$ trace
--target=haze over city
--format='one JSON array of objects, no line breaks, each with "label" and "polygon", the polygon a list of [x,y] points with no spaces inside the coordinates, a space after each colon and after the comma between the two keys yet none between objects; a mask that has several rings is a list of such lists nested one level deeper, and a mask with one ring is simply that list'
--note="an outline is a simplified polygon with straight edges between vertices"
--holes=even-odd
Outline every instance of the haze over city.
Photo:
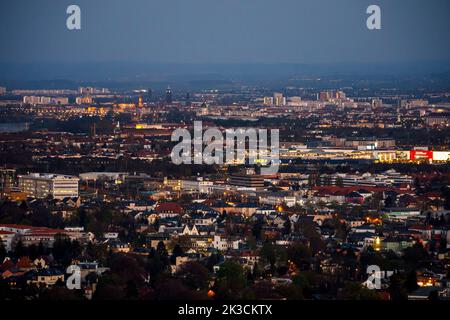
[{"label": "haze over city", "polygon": [[20,78],[34,80],[70,78],[100,79],[150,76],[154,71],[166,74],[212,74],[230,73],[226,65],[231,64],[235,73],[252,74],[264,73],[270,66],[284,64],[297,65],[299,72],[334,73],[374,73],[398,71],[403,72],[437,72],[440,65],[449,68],[450,44],[447,40],[450,28],[450,4],[446,0],[377,1],[382,10],[382,29],[373,31],[366,28],[366,8],[373,2],[351,0],[337,1],[327,0],[313,1],[281,0],[233,0],[229,1],[185,0],[156,1],[134,0],[125,5],[118,0],[78,1],[82,16],[81,30],[69,30],[65,27],[66,9],[71,1],[3,1],[0,5],[0,36],[3,42],[0,57],[1,79]]}]

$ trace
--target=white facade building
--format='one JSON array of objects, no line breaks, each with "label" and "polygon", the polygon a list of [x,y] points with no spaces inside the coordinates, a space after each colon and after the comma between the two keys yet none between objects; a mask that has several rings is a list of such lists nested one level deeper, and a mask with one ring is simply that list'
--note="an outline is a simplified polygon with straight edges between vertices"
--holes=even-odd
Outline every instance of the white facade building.
[{"label": "white facade building", "polygon": [[63,199],[68,197],[75,198],[80,194],[78,192],[79,178],[74,176],[65,175],[49,174],[34,173],[26,176],[19,176],[19,186],[20,190],[28,195],[28,196],[36,198],[45,198],[50,196],[56,199]]},{"label": "white facade building", "polygon": [[209,194],[212,192],[213,184],[213,182],[209,181],[204,181],[202,178],[195,180],[184,180],[183,179],[181,188],[184,192],[188,193],[192,193]]},{"label": "white facade building", "polygon": [[224,237],[220,235],[215,235],[214,238],[213,242],[213,246],[214,248],[219,250],[224,251],[232,249],[236,250],[239,249],[239,244],[243,241],[240,239],[235,239],[228,237]]}]

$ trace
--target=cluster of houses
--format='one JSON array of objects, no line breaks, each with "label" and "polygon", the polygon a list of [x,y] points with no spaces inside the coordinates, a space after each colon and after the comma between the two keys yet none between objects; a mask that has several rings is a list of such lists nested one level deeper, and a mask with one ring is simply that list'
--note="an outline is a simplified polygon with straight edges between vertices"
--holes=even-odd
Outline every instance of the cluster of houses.
[{"label": "cluster of houses", "polygon": [[[219,252],[222,260],[233,259],[250,270],[264,263],[261,259],[261,248],[267,240],[274,245],[286,248],[298,242],[310,245],[310,240],[298,226],[309,225],[314,229],[324,246],[311,262],[311,268],[326,274],[336,274],[342,271],[343,265],[337,257],[350,250],[356,257],[368,250],[383,252],[391,251],[400,256],[408,248],[419,242],[434,258],[428,269],[419,271],[426,276],[417,281],[420,287],[447,286],[448,270],[450,259],[450,211],[443,209],[443,200],[440,192],[425,192],[418,196],[411,184],[413,180],[390,173],[389,179],[396,180],[388,185],[353,185],[350,178],[342,184],[308,186],[299,183],[299,177],[270,178],[269,185],[262,190],[249,188],[224,189],[220,196],[209,190],[213,184],[202,180],[189,184],[189,189],[181,190],[179,183],[163,183],[159,191],[148,196],[129,200],[107,200],[108,204],[122,214],[134,220],[135,232],[145,239],[145,245],[137,247],[119,236],[124,229],[120,226],[113,226],[99,238],[79,227],[60,229],[9,224],[0,224],[0,238],[7,251],[13,251],[19,239],[24,246],[41,245],[51,248],[59,234],[84,244],[91,242],[104,243],[111,252],[126,254],[146,255],[161,242],[171,251],[177,243],[185,254],[177,257],[171,267],[174,274],[186,261],[203,259]],[[67,278],[65,271],[53,268],[50,257],[43,257],[31,262],[24,257],[16,261],[6,259],[0,267],[1,276],[14,284],[17,279],[26,275],[26,281],[52,286],[58,281]],[[33,200],[27,202],[28,207],[38,202],[45,204],[53,214],[59,213],[64,219],[68,219],[74,211],[103,205],[91,199],[67,199],[49,201]],[[99,273],[102,269],[94,262],[78,263],[91,273]],[[93,292],[93,283],[83,277],[87,296]],[[336,231],[337,226],[330,226],[330,222],[340,224],[341,234]],[[184,195],[190,196],[189,200],[181,200]],[[220,262],[214,267],[220,269]],[[195,188],[203,188],[201,193]]]},{"label": "cluster of houses", "polygon": [[[66,282],[74,273],[69,270],[65,270],[55,263],[51,255],[44,255],[32,260],[26,256],[14,260],[8,257],[0,264],[0,277],[14,290],[19,290],[27,286],[34,286],[37,288],[49,288],[56,285],[66,286]],[[86,262],[76,261],[73,265],[78,268],[79,282],[84,295],[88,299],[92,299],[92,297],[97,285],[97,278],[109,269],[102,267],[95,261]]]}]

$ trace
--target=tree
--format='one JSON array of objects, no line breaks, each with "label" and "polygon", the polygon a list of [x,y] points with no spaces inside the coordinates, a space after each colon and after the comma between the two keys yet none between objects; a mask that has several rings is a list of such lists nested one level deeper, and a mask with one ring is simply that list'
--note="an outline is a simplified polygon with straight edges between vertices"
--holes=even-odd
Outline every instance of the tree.
[{"label": "tree", "polygon": [[159,241],[157,245],[156,252],[157,256],[158,255],[163,266],[163,269],[166,270],[170,265],[169,256],[167,250],[163,241]]},{"label": "tree", "polygon": [[42,206],[39,206],[33,210],[33,214],[31,216],[31,222],[33,226],[39,226],[50,227],[50,223],[52,218],[52,215],[48,209]]},{"label": "tree", "polygon": [[184,255],[184,253],[180,245],[178,244],[176,244],[172,252],[172,254],[170,260],[170,261],[172,265],[176,264],[176,258]]},{"label": "tree", "polygon": [[258,279],[261,275],[260,268],[259,270],[259,266],[256,261],[253,266],[252,277],[254,279]]},{"label": "tree", "polygon": [[276,291],[277,289],[278,294],[285,298],[289,300],[303,300],[304,298],[302,291],[302,289],[298,286],[291,284],[289,285],[284,285],[277,287]]},{"label": "tree", "polygon": [[38,245],[37,252],[38,256],[41,256],[46,254],[46,250],[44,246],[42,241],[40,241]]},{"label": "tree", "polygon": [[310,246],[312,253],[316,254],[317,253],[322,250],[325,244],[324,243],[321,237],[321,236],[317,230],[315,224],[311,222],[305,222],[298,225],[300,230],[303,234],[310,242]]},{"label": "tree", "polygon": [[42,300],[79,300],[80,298],[73,291],[68,289],[64,286],[55,285],[47,291],[41,296]]},{"label": "tree", "polygon": [[28,248],[28,254],[31,260],[33,260],[37,258],[38,256],[38,248],[35,244],[31,244]]},{"label": "tree", "polygon": [[221,298],[230,299],[238,299],[241,295],[243,290],[246,286],[246,277],[243,269],[240,264],[233,261],[228,260],[221,265],[217,275],[215,286],[215,290],[217,297]]},{"label": "tree", "polygon": [[390,196],[387,196],[384,202],[385,203],[385,207],[388,208],[394,207],[396,204],[396,200],[393,196],[389,195]]},{"label": "tree", "polygon": [[0,263],[2,263],[6,257],[7,256],[7,252],[4,244],[3,241],[2,242],[0,238]]},{"label": "tree", "polygon": [[390,284],[388,290],[392,300],[406,300],[408,296],[408,292],[406,288],[405,287],[405,280],[404,275],[400,274],[393,274],[390,278]]},{"label": "tree", "polygon": [[184,285],[180,279],[167,279],[169,280],[160,281],[157,286],[158,299],[163,300],[192,300],[205,299],[206,297],[205,293],[196,291],[190,290]]},{"label": "tree", "polygon": [[213,267],[217,264],[218,264],[220,260],[220,256],[217,254],[214,253],[209,256],[207,261],[206,264],[207,269],[211,272],[213,272]]},{"label": "tree", "polygon": [[449,186],[445,186],[442,191],[442,195],[444,199],[444,209],[449,210],[450,210],[450,188]]},{"label": "tree", "polygon": [[122,288],[124,284],[122,279],[118,275],[112,274],[105,274],[100,277],[97,286],[96,290],[93,297],[94,300],[121,300],[125,297],[125,293]]},{"label": "tree", "polygon": [[380,300],[380,296],[375,290],[371,290],[362,286],[360,283],[355,282],[351,282],[346,284],[342,292],[342,298],[348,300]]},{"label": "tree", "polygon": [[260,220],[257,220],[252,226],[252,233],[256,240],[260,240],[262,237],[262,230],[264,225],[264,221]]},{"label": "tree", "polygon": [[418,284],[417,283],[417,277],[416,272],[415,270],[411,270],[413,271],[409,272],[406,278],[404,285],[408,292],[410,292],[414,291],[419,288]]},{"label": "tree", "polygon": [[302,268],[302,265],[307,264],[309,259],[312,255],[311,251],[308,247],[301,243],[295,243],[288,248],[287,252],[287,256],[290,261],[294,262],[298,269]]},{"label": "tree", "polygon": [[272,270],[275,268],[276,260],[276,254],[275,249],[273,245],[270,241],[266,241],[263,245],[260,253],[262,260],[269,264]]},{"label": "tree", "polygon": [[177,276],[181,279],[186,286],[194,290],[200,289],[201,290],[207,289],[208,285],[209,274],[207,269],[201,263],[189,261],[181,265],[178,272],[177,271]]},{"label": "tree", "polygon": [[102,263],[106,263],[108,253],[107,246],[108,245],[102,244],[93,244],[92,242],[88,242],[88,243],[85,250],[85,254],[89,259],[98,261]]},{"label": "tree", "polygon": [[138,289],[135,281],[131,280],[129,280],[126,285],[125,292],[125,297],[128,299],[137,299],[139,295]]},{"label": "tree", "polygon": [[16,258],[19,258],[24,256],[27,255],[27,251],[25,245],[24,247],[23,243],[21,239],[19,239],[15,246],[14,251]]},{"label": "tree", "polygon": [[111,267],[111,272],[117,275],[125,282],[131,281],[135,281],[136,283],[143,282],[143,276],[146,274],[144,269],[138,262],[135,258],[129,255],[118,254],[113,256],[110,263]]},{"label": "tree", "polygon": [[413,246],[409,247],[404,250],[404,260],[412,266],[416,266],[422,262],[427,258],[428,254],[423,245],[418,242],[416,242]]},{"label": "tree", "polygon": [[442,254],[443,253],[446,251],[447,245],[447,241],[446,237],[442,236],[441,237],[439,243],[439,250]]},{"label": "tree", "polygon": [[289,218],[290,217],[287,217],[285,223],[284,221],[283,229],[282,233],[285,235],[290,234],[291,230],[291,222]]},{"label": "tree", "polygon": [[279,299],[280,297],[278,293],[273,288],[272,284],[268,281],[261,281],[256,283],[251,287],[251,291],[252,295],[251,298],[259,300],[264,299]]},{"label": "tree", "polygon": [[11,299],[12,294],[11,289],[6,280],[1,278],[0,279],[0,300],[3,301],[8,300],[6,299]]},{"label": "tree", "polygon": [[77,240],[75,240],[71,242],[70,253],[70,257],[71,259],[75,259],[80,257],[82,252],[82,248],[80,244]]},{"label": "tree", "polygon": [[55,234],[55,241],[52,249],[52,253],[55,260],[64,265],[67,265],[71,263],[70,250],[71,252],[71,243],[69,238],[65,235],[61,234],[57,234],[56,236]]},{"label": "tree", "polygon": [[252,250],[256,250],[257,248],[257,244],[256,239],[252,236],[254,235],[249,235],[246,237],[246,241],[249,249]]}]

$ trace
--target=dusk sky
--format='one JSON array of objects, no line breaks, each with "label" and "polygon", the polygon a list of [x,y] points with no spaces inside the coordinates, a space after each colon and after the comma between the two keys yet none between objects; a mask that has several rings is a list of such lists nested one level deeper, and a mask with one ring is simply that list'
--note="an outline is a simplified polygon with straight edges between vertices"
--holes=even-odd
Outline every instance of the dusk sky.
[{"label": "dusk sky", "polygon": [[[340,63],[354,62],[358,63],[432,61],[450,60],[450,2],[446,0],[388,0],[186,0],[59,0],[8,0],[0,2],[0,38],[2,42],[0,53],[0,62],[86,62],[109,61],[159,63]],[[366,8],[371,4],[380,5],[382,12],[382,30],[371,31],[366,28]],[[70,31],[66,29],[66,9],[71,3],[81,6],[82,30]]]}]

